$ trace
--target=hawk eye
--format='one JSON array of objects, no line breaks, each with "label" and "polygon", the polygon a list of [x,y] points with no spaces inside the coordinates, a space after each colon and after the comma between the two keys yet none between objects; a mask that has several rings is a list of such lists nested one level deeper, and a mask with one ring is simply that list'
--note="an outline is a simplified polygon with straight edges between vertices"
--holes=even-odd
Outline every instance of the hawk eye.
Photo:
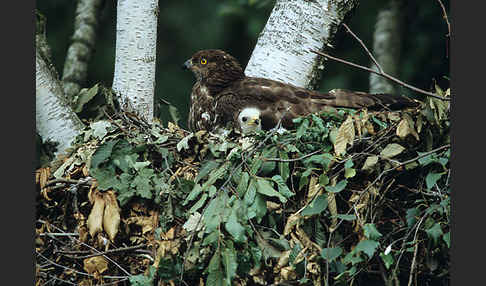
[{"label": "hawk eye", "polygon": [[242,121],[245,122],[247,121],[247,117],[242,117]]},{"label": "hawk eye", "polygon": [[201,58],[200,63],[203,65],[207,64],[207,60],[205,58]]}]

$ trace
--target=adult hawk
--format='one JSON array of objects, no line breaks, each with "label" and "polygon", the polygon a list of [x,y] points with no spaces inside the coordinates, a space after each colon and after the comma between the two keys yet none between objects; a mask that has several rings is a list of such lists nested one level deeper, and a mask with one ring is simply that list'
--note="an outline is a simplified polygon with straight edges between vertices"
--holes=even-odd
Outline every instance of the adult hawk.
[{"label": "adult hawk", "polygon": [[205,130],[216,131],[221,128],[225,129],[231,127],[241,128],[240,113],[246,108],[253,108],[252,114],[258,114],[262,122],[258,122],[262,129],[268,130],[276,126],[281,119],[283,128],[292,128],[294,118],[311,113],[322,111],[326,106],[355,108],[382,109],[386,108],[395,109],[416,106],[417,102],[402,96],[394,96],[387,94],[371,94],[342,90],[326,93],[322,93],[264,78],[246,77],[241,66],[235,58],[222,50],[203,50],[197,52],[183,64],[183,68],[191,70],[197,79],[192,89],[190,111],[188,121],[188,126],[191,131]]}]

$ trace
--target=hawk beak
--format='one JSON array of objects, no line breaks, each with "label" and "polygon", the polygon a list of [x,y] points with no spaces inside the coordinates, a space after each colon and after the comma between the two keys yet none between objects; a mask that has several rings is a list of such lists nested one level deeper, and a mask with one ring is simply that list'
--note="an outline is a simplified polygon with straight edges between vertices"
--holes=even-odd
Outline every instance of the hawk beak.
[{"label": "hawk beak", "polygon": [[251,118],[250,118],[247,124],[250,125],[255,125],[255,126],[259,125],[260,121],[259,117],[253,117]]},{"label": "hawk beak", "polygon": [[190,69],[192,66],[192,59],[188,59],[187,62],[186,60],[182,66],[182,69],[187,70],[185,69]]}]

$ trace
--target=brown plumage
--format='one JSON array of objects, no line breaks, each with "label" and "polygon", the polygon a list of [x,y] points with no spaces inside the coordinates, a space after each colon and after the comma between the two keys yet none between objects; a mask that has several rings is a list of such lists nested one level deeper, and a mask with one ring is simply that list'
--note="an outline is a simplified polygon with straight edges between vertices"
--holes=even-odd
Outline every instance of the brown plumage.
[{"label": "brown plumage", "polygon": [[385,109],[385,108],[396,109],[415,106],[416,102],[406,97],[386,94],[371,94],[341,90],[334,90],[328,93],[321,93],[272,80],[263,78],[246,77],[238,61],[232,56],[221,50],[203,50],[196,53],[184,63],[184,68],[190,69],[196,77],[196,82],[192,88],[190,112],[188,122],[189,129],[195,131],[203,129],[211,131],[221,127],[226,128],[234,126],[240,111],[246,107],[255,107],[261,111],[262,128],[267,130],[275,127],[281,118],[283,127],[292,128],[292,119],[310,113],[322,111],[326,106],[354,108]]}]

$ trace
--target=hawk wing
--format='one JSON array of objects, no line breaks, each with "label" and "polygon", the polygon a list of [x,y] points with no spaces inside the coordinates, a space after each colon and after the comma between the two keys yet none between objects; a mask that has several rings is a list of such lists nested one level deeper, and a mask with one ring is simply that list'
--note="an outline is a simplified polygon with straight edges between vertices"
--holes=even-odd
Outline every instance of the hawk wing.
[{"label": "hawk wing", "polygon": [[355,92],[344,90],[334,90],[328,93],[321,93],[297,87],[268,79],[247,77],[236,82],[221,92],[215,99],[215,103],[214,114],[216,114],[216,124],[221,126],[226,122],[237,122],[237,116],[242,109],[248,107],[253,107],[258,108],[261,112],[261,120],[262,128],[267,130],[276,126],[281,118],[283,128],[292,128],[293,124],[292,120],[297,117],[324,110],[328,106],[337,107],[358,108],[362,108],[366,107],[371,109],[376,108],[380,109],[389,108],[394,109],[417,105],[415,102],[405,97],[383,94],[369,94],[361,92]]}]

